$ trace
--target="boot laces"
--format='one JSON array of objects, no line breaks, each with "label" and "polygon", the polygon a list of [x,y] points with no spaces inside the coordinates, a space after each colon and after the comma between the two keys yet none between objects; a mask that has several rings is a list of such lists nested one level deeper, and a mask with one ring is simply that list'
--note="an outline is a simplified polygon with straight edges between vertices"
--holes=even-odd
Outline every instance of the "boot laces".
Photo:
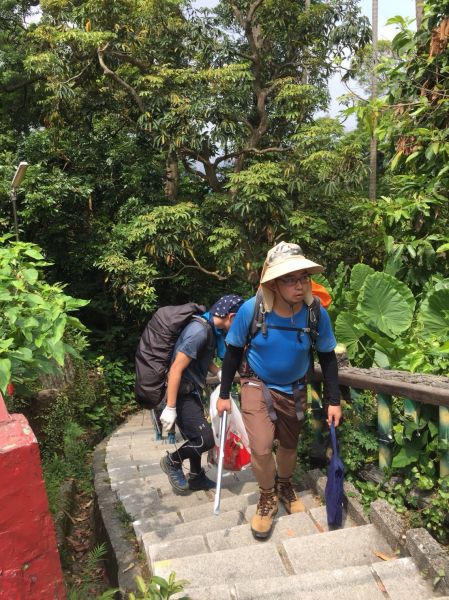
[{"label": "boot laces", "polygon": [[280,495],[288,501],[293,502],[297,500],[296,494],[290,481],[279,481],[280,487]]},{"label": "boot laces", "polygon": [[267,516],[272,508],[274,503],[274,494],[270,492],[271,493],[265,493],[261,492],[259,500],[257,507],[257,513],[263,516]]}]

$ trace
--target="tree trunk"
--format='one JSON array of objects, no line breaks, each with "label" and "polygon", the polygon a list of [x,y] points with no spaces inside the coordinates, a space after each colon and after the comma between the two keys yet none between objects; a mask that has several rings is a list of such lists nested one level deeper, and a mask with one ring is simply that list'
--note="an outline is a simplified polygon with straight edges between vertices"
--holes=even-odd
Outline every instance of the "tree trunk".
[{"label": "tree trunk", "polygon": [[179,177],[178,160],[176,155],[174,152],[170,152],[167,157],[166,166],[165,185],[164,189],[166,198],[171,202],[175,202],[178,194]]},{"label": "tree trunk", "polygon": [[416,16],[416,23],[417,31],[420,27],[422,22],[423,16],[423,4],[424,0],[415,0]]},{"label": "tree trunk", "polygon": [[[375,71],[378,61],[378,0],[372,0],[372,36],[373,58],[373,68],[371,84],[371,99],[374,100],[378,97],[378,83]],[[370,145],[370,167],[369,190],[369,199],[373,201],[376,199],[377,193],[377,139],[373,132]],[[373,124],[373,131],[376,125],[376,121]]]}]

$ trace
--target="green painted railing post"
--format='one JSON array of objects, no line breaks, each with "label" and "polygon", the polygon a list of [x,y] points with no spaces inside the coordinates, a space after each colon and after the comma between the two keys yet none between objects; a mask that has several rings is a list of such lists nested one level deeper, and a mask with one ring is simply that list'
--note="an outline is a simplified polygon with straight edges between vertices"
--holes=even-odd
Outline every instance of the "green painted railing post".
[{"label": "green painted railing post", "polygon": [[391,396],[384,394],[378,394],[378,429],[379,451],[379,467],[382,469],[390,467],[392,460],[392,445],[393,441],[392,430],[392,415],[391,411],[392,401]]},{"label": "green painted railing post", "polygon": [[420,411],[420,407],[419,403],[409,399],[404,399],[404,413],[405,417],[417,424],[418,422]]},{"label": "green painted railing post", "polygon": [[449,476],[449,449],[448,445],[449,441],[449,408],[446,406],[439,406],[439,438],[440,442],[444,443],[444,449],[441,455],[440,460],[440,477],[444,477]]}]

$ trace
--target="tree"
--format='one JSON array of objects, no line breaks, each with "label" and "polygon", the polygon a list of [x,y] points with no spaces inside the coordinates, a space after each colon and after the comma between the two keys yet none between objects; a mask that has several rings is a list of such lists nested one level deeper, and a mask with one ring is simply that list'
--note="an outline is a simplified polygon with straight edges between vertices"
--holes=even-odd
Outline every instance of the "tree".
[{"label": "tree", "polygon": [[[327,106],[327,79],[334,69],[335,57],[355,50],[370,38],[366,20],[359,15],[355,0],[312,3],[307,10],[297,1],[262,0],[233,2],[222,0],[215,13],[192,11],[187,2],[156,0],[151,3],[87,2],[74,6],[58,0],[44,5],[40,25],[27,32],[30,51],[25,61],[27,72],[39,77],[38,90],[43,95],[39,115],[42,128],[32,131],[21,144],[26,157],[34,157],[22,215],[30,234],[59,258],[60,279],[76,282],[78,289],[87,284],[102,298],[104,319],[113,311],[129,312],[129,304],[148,311],[158,300],[206,292],[211,296],[237,281],[254,282],[267,246],[282,236],[307,239],[320,252],[319,224],[328,219],[330,198],[307,186],[314,179],[295,169],[304,126],[311,124],[316,110]],[[308,212],[314,215],[300,228],[292,215]],[[101,293],[113,291],[114,304],[109,307]],[[308,182],[304,185],[290,175],[295,170]],[[347,215],[347,202],[339,211]]]}]

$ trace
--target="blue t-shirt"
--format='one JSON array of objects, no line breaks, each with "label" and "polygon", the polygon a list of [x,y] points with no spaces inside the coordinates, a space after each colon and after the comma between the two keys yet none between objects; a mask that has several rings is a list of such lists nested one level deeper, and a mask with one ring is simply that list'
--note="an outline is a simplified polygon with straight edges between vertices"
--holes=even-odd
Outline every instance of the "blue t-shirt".
[{"label": "blue t-shirt", "polygon": [[[293,391],[292,384],[300,379],[307,373],[310,362],[310,348],[311,344],[309,335],[303,332],[269,329],[266,337],[260,332],[252,339],[247,355],[249,366],[259,378],[265,382],[268,387],[289,393]],[[254,315],[255,303],[255,296],[244,303],[236,315],[226,339],[228,344],[238,347],[244,347],[247,342],[248,335]],[[320,306],[320,317],[318,325],[318,334],[316,342],[316,350],[322,352],[330,352],[336,347],[336,341],[328,313],[324,308]],[[274,312],[266,313],[266,324],[284,327],[307,328],[308,307],[303,303],[302,309],[291,317],[282,317]]]},{"label": "blue t-shirt", "polygon": [[194,384],[198,387],[203,388],[207,375],[209,366],[214,357],[216,349],[215,337],[210,335],[209,330],[210,328],[206,321],[200,323],[200,319],[194,318],[184,328],[178,338],[173,351],[172,363],[180,350],[192,360],[188,366],[183,372],[182,379]]}]

